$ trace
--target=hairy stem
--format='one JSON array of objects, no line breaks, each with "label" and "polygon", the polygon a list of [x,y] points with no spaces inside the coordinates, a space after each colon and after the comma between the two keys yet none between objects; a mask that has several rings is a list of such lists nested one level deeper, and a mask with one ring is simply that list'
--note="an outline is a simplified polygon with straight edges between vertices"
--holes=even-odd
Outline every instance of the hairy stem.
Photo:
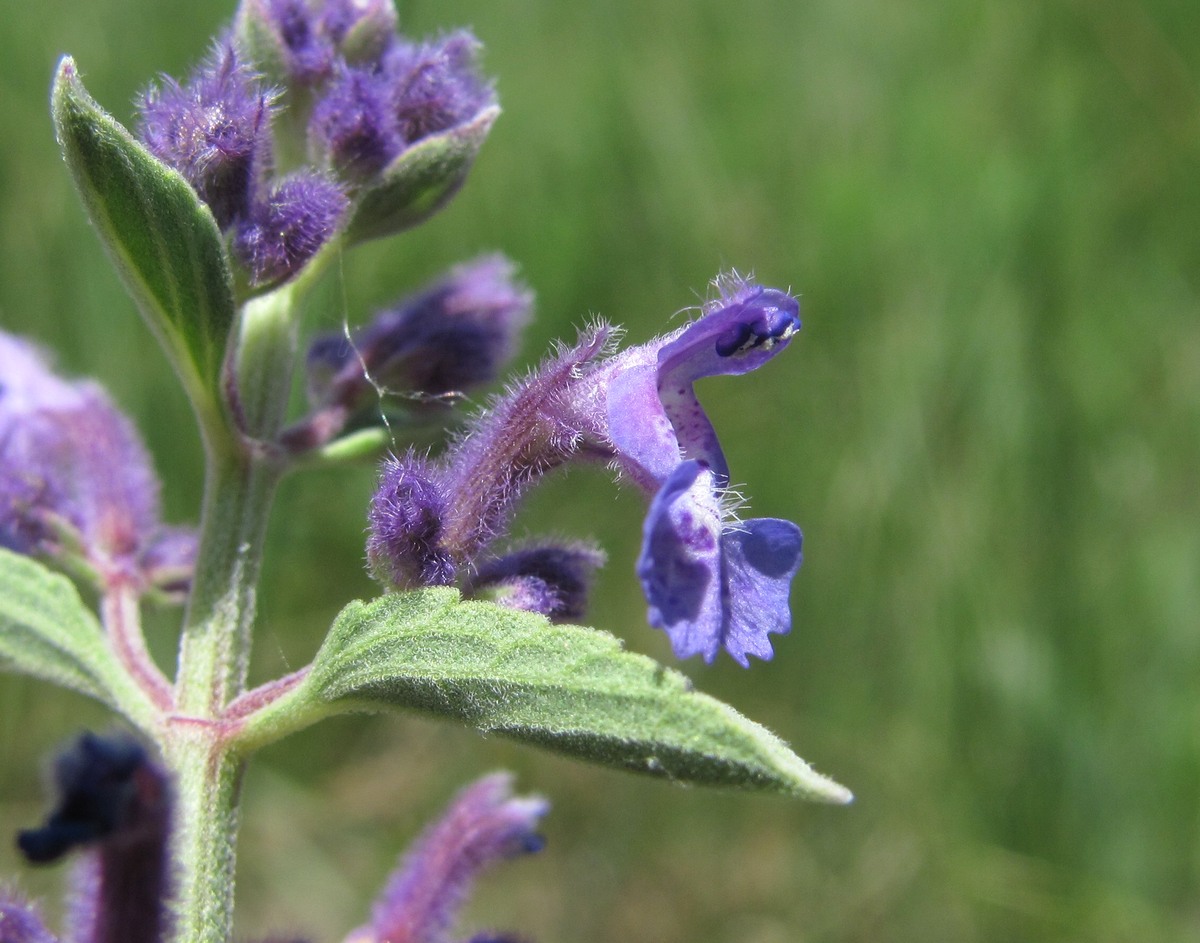
[{"label": "hairy stem", "polygon": [[226,724],[220,719],[227,705],[245,690],[263,547],[271,503],[282,471],[271,446],[283,423],[295,354],[293,292],[288,286],[245,304],[228,381],[232,433],[222,440],[206,440],[206,481],[197,564],[181,639],[174,710],[165,727],[163,751],[177,782],[177,836],[172,854],[176,879],[174,943],[227,943],[231,932],[239,787],[244,761],[232,752]]}]

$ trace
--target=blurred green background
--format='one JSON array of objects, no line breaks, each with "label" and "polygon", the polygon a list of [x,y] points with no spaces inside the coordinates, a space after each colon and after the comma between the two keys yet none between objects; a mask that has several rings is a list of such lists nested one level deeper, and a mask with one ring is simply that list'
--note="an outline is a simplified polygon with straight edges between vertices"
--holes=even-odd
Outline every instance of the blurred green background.
[{"label": "blurred green background", "polygon": [[[460,783],[499,765],[554,800],[547,852],[487,878],[464,924],[519,928],[540,943],[875,941],[1193,941],[1200,926],[1200,6],[1162,0],[954,0],[922,4],[881,0],[615,0],[595,5],[546,0],[411,0],[400,11],[411,34],[471,24],[484,42],[505,110],[468,185],[448,211],[417,232],[346,255],[342,303],[312,312],[314,327],[354,320],[453,263],[487,249],[508,252],[539,294],[539,314],[522,350],[525,365],[593,313],[625,323],[634,342],[660,332],[720,268],[734,266],[801,294],[806,327],[787,355],[751,377],[710,381],[701,391],[758,515],[792,517],[806,530],[806,561],[793,589],[795,628],[769,665],[684,665],[700,686],[774,729],[859,797],[845,810],[678,788],[580,765],[432,722],[399,717],[334,720],[264,752],[247,777],[239,891],[238,933],[299,930],[332,942],[360,920],[395,855]],[[49,0],[4,7],[0,28],[0,324],[56,346],[67,369],[100,377],[141,424],[165,481],[164,502],[173,521],[195,518],[202,469],[188,409],[88,228],[54,144],[45,106],[55,57],[75,54],[92,95],[125,121],[135,94],[157,72],[184,75],[231,12],[227,4]],[[254,673],[263,679],[305,663],[341,603],[375,591],[362,572],[362,529],[372,470],[299,476],[285,484],[272,528]],[[530,499],[516,532],[594,535],[610,552],[591,621],[664,658],[664,637],[647,629],[632,566],[643,505],[597,472],[554,481]],[[42,813],[42,755],[82,725],[105,726],[104,713],[81,698],[6,677],[0,680],[0,832],[34,822]],[[22,870],[5,839],[0,868],[37,894],[53,893],[61,872]],[[155,648],[170,662],[174,614],[154,616]]]}]

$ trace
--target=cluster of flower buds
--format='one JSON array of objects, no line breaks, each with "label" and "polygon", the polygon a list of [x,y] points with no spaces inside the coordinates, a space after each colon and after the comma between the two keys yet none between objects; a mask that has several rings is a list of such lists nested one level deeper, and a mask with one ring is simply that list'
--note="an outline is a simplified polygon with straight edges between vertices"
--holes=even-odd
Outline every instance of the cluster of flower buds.
[{"label": "cluster of flower buds", "polygon": [[[455,191],[497,112],[494,90],[477,72],[478,43],[468,32],[457,32],[430,42],[414,42],[396,34],[396,14],[391,0],[332,0],[315,6],[303,0],[244,0],[232,32],[217,41],[207,60],[182,84],[166,76],[140,98],[140,136],[153,155],[183,175],[210,209],[254,287],[274,286],[297,273],[336,232],[350,225],[359,239],[398,230],[423,219]],[[410,158],[423,146],[432,168]]]},{"label": "cluster of flower buds", "polygon": [[0,546],[22,553],[50,558],[72,569],[87,571],[102,587],[120,584],[177,595],[188,587],[195,553],[195,535],[189,530],[164,526],[159,517],[159,484],[146,451],[133,425],[118,411],[100,385],[90,382],[69,382],[54,375],[41,352],[24,341],[0,332]]},{"label": "cluster of flower buds", "polygon": [[[170,780],[139,743],[121,735],[101,737],[86,733],[59,756],[53,768],[58,803],[43,827],[20,832],[17,845],[31,863],[53,863],[76,849],[83,852],[73,872],[63,939],[78,943],[160,943],[169,938],[172,884],[167,851],[173,825]],[[542,798],[513,796],[511,776],[501,773],[484,777],[461,792],[439,820],[415,844],[388,881],[373,908],[368,922],[347,936],[345,943],[451,943],[453,926],[475,880],[495,863],[540,850],[545,842],[536,830],[549,805]],[[34,906],[0,889],[0,943],[57,943]],[[464,943],[502,943],[516,938],[486,931]],[[281,943],[275,936],[262,943]]]},{"label": "cluster of flower buds", "polygon": [[386,461],[370,513],[369,561],[375,576],[398,588],[460,583],[476,594],[495,588],[494,599],[556,618],[576,618],[589,573],[602,559],[591,548],[550,544],[495,557],[489,550],[504,535],[518,495],[549,471],[575,461],[605,461],[651,498],[637,570],[648,602],[650,623],[666,631],[679,658],[700,654],[710,663],[722,648],[744,667],[750,655],[768,660],[773,653],[768,635],[789,630],[788,589],[801,561],[801,532],[792,522],[775,519],[739,520],[725,456],[692,387],[700,377],[749,373],[780,352],[799,328],[798,303],[789,294],[730,275],[715,280],[716,295],[694,322],[645,344],[613,354],[614,329],[601,325],[583,332],[575,346],[561,349],[524,380],[494,400],[444,452],[435,458],[412,453]]}]

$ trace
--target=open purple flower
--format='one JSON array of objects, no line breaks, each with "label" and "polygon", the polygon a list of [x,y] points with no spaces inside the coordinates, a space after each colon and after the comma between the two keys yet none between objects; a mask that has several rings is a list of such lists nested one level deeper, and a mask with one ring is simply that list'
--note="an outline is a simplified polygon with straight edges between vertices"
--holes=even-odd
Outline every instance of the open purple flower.
[{"label": "open purple flower", "polygon": [[643,546],[636,568],[649,604],[649,622],[667,632],[678,658],[700,654],[710,663],[722,647],[744,667],[750,654],[768,660],[773,653],[767,635],[789,631],[788,587],[801,562],[801,532],[792,522],[775,519],[736,520],[728,497],[729,469],[715,432],[694,391],[693,382],[706,376],[743,374],[759,367],[783,350],[800,325],[797,301],[786,293],[731,276],[717,280],[718,298],[704,307],[701,318],[668,336],[621,354],[599,370],[585,388],[590,396],[605,391],[607,430],[614,452],[613,464],[643,489],[655,494],[645,523]]},{"label": "open purple flower", "polygon": [[[607,461],[651,497],[637,569],[649,606],[650,624],[667,631],[678,658],[700,654],[710,663],[722,647],[744,667],[750,654],[767,660],[772,654],[768,635],[790,630],[789,585],[801,562],[801,532],[792,522],[768,518],[743,521],[736,518],[727,462],[715,432],[694,391],[694,381],[707,376],[746,374],[782,351],[800,326],[795,298],[730,275],[717,281],[718,295],[694,322],[650,342],[605,358],[612,329],[601,327],[583,334],[575,347],[561,351],[475,418],[464,435],[436,460],[409,456],[387,464],[372,510],[369,554],[375,574],[399,587],[428,584],[422,574],[433,573],[447,585],[476,569],[468,590],[494,583],[507,603],[552,615],[547,593],[537,591],[537,572],[522,573],[512,557],[493,574],[500,561],[481,563],[481,554],[502,535],[518,495],[541,476],[572,461]],[[400,532],[407,521],[421,521],[420,542]],[[574,614],[582,606],[581,588],[567,608]],[[567,548],[559,547],[553,559],[567,560]]]}]

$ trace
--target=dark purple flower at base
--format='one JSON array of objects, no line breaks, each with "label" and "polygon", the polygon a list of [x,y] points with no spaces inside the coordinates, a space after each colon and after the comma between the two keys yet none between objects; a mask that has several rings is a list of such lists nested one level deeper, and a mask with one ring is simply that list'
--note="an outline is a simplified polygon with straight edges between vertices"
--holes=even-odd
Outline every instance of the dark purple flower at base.
[{"label": "dark purple flower at base", "polygon": [[222,229],[249,210],[257,177],[270,158],[270,122],[274,94],[239,60],[231,44],[218,44],[210,56],[183,86],[164,76],[159,87],[152,87],[140,98],[140,135],[150,152],[184,176],[210,208]]},{"label": "dark purple flower at base", "polygon": [[255,286],[268,285],[286,280],[297,273],[335,232],[348,204],[346,196],[337,184],[323,176],[312,174],[297,174],[275,185],[267,200],[255,205],[248,217],[239,223],[234,244],[235,253],[249,271]]},{"label": "dark purple flower at base", "polygon": [[[439,822],[430,828],[412,848],[375,903],[370,922],[347,936],[345,943],[448,943],[449,931],[475,880],[494,863],[540,850],[544,842],[536,830],[539,821],[548,809],[548,802],[538,797],[512,797],[512,776],[495,773],[476,782],[458,795]],[[513,939],[487,933],[482,939]]]},{"label": "dark purple flower at base", "polygon": [[17,845],[31,862],[52,862],[77,847],[85,849],[86,856],[75,873],[75,893],[70,907],[71,939],[75,943],[160,943],[168,928],[169,862],[168,845],[171,822],[171,797],[166,775],[136,742],[122,737],[99,737],[86,733],[55,762],[54,774],[59,796],[58,805],[42,828],[20,832]]}]

